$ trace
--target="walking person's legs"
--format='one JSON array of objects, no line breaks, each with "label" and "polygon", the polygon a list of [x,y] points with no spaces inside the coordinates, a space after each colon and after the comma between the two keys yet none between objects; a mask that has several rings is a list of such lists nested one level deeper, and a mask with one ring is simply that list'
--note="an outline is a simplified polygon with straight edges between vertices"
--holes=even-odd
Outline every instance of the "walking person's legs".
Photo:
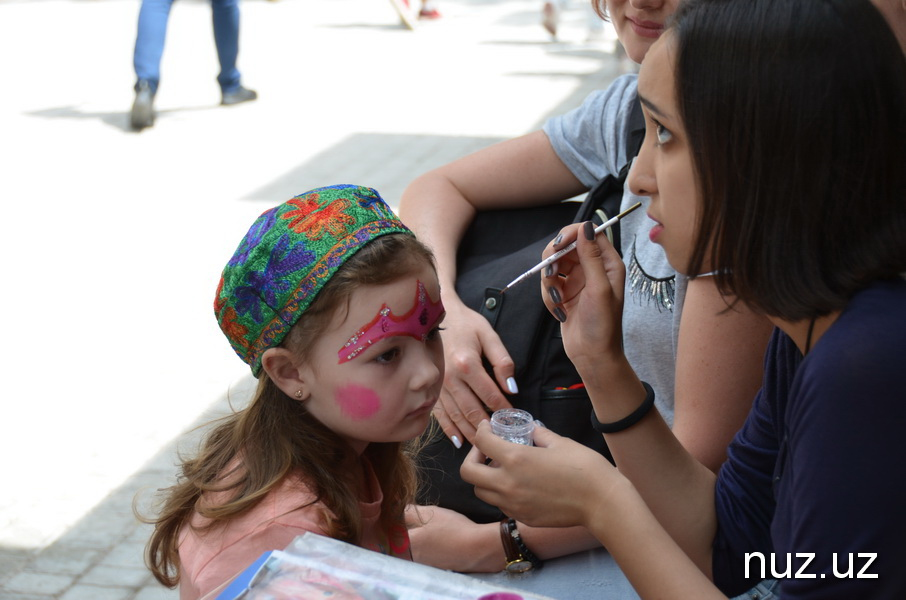
[{"label": "walking person's legs", "polygon": [[134,129],[140,129],[154,125],[153,101],[160,82],[160,65],[164,46],[169,15],[173,0],[142,0],[139,16],[133,62],[136,78],[135,88],[136,96],[131,113],[131,124]]},{"label": "walking person's legs", "polygon": [[233,104],[256,99],[258,95],[254,91],[244,88],[241,84],[241,76],[237,66],[239,46],[239,33],[240,21],[239,0],[212,0],[212,17],[214,37],[221,70],[217,78],[223,95],[222,104]]}]

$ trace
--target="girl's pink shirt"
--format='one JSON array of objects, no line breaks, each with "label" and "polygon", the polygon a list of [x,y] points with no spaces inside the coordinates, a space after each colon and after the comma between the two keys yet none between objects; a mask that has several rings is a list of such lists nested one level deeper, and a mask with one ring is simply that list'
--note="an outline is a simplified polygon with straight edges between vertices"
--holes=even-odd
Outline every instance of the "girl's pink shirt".
[{"label": "girl's pink shirt", "polygon": [[[180,561],[180,600],[197,600],[231,580],[266,551],[283,549],[297,536],[307,532],[324,535],[327,510],[321,502],[310,504],[314,497],[308,487],[297,477],[288,477],[249,512],[223,526],[202,534],[186,525],[180,533],[179,555]],[[397,533],[397,538],[391,543],[378,526],[383,494],[373,470],[366,462],[366,469],[372,501],[359,503],[363,520],[363,535],[360,547],[411,560],[408,534],[403,526]],[[204,519],[196,513],[191,522],[196,526],[203,523]]]}]

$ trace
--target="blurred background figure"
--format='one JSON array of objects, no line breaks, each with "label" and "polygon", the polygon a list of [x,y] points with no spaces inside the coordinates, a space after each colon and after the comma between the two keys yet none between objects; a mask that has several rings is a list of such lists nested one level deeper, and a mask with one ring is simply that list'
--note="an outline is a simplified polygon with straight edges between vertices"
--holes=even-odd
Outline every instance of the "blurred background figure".
[{"label": "blurred background figure", "polygon": [[[541,20],[542,27],[551,35],[553,41],[557,41],[558,37],[558,31],[563,11],[569,9],[570,0],[547,0],[542,3]],[[586,23],[587,31],[586,41],[596,41],[602,39],[604,35],[604,26],[603,22],[595,13],[591,2],[584,0],[582,5]]]},{"label": "blurred background figure", "polygon": [[[131,110],[130,123],[134,130],[139,130],[152,126],[155,118],[153,104],[160,80],[160,65],[165,41],[168,20],[173,0],[142,0],[133,61],[137,80],[135,86],[136,96]],[[213,29],[216,47],[221,70],[217,78],[222,92],[222,105],[230,105],[257,99],[257,93],[241,85],[237,63],[239,40],[239,0],[211,0]]]},{"label": "blurred background figure", "polygon": [[439,19],[441,15],[435,4],[432,0],[419,0],[420,6],[417,14],[410,4],[410,0],[390,0],[394,8],[397,12],[402,23],[410,29],[414,29],[418,19]]}]

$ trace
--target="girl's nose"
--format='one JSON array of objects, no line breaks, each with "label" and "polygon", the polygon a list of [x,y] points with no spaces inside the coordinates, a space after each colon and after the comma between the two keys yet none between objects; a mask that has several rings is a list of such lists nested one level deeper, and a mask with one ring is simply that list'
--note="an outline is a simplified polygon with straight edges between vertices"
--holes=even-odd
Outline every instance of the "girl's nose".
[{"label": "girl's nose", "polygon": [[410,384],[411,388],[416,391],[422,390],[435,385],[442,376],[444,367],[443,349],[432,348],[429,344],[424,344],[419,351]]}]

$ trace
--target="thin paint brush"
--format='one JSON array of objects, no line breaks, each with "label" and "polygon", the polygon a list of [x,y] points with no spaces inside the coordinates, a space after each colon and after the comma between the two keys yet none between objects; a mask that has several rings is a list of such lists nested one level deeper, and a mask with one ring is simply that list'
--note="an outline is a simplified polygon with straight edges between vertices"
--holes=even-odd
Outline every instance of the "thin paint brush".
[{"label": "thin paint brush", "polygon": [[[501,290],[502,293],[535,274],[552,264],[573,250],[577,247],[577,242],[575,241],[542,261],[515,279]],[[619,221],[623,217],[640,207],[641,203],[639,202],[612,218],[603,223],[594,230],[596,236]]]}]

